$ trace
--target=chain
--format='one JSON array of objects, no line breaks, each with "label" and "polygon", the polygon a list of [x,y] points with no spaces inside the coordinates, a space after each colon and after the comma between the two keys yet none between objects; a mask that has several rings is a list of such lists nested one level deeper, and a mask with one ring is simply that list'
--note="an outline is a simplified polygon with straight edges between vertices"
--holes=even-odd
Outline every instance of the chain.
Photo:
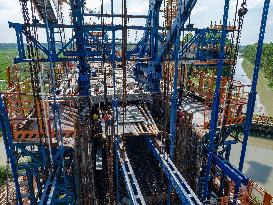
[{"label": "chain", "polygon": [[[166,64],[164,63],[162,63],[162,73],[163,87],[162,104],[162,113],[164,117],[162,118],[161,119],[161,128],[162,132],[161,133],[162,149],[162,153],[165,152],[166,134],[167,116],[166,111],[167,97],[166,90],[167,85],[166,72],[167,71]],[[166,6],[166,0],[164,0],[164,12],[165,22],[163,22],[164,30],[163,32],[166,38],[167,28],[167,22],[168,10]],[[165,40],[163,43],[165,44]]]},{"label": "chain", "polygon": [[[124,135],[125,129],[126,108],[126,102],[127,88],[126,90],[127,82],[127,61],[126,55],[127,49],[127,20],[128,22],[127,13],[127,0],[123,0],[123,24],[122,37],[123,41],[122,46],[122,59],[123,77],[123,101],[122,105],[123,109],[123,143],[125,143]],[[125,148],[125,145],[122,147]]]},{"label": "chain", "polygon": [[[29,61],[29,66],[31,78],[31,82],[34,101],[36,114],[37,116],[38,127],[38,131],[40,136],[45,133],[45,128],[43,118],[43,108],[41,104],[41,100],[39,95],[40,91],[39,82],[39,76],[40,64],[38,61],[33,63]],[[19,0],[21,4],[21,9],[23,14],[24,24],[24,28],[26,35],[27,46],[28,56],[29,59],[34,59],[36,55],[37,58],[38,56],[38,51],[34,52],[34,48],[31,39],[30,19],[28,9],[27,3],[28,1],[23,0]]]},{"label": "chain", "polygon": [[[246,4],[246,0],[244,0],[242,4],[241,3],[241,7],[239,10],[237,9],[238,5],[238,0],[237,0],[236,11],[234,22],[234,26],[235,26],[237,14],[238,14],[239,19],[238,20],[238,27],[237,31],[236,40],[234,47],[235,48],[234,53],[232,56],[233,49],[233,45],[234,41],[233,42],[234,34],[233,32],[233,38],[232,38],[230,59],[231,61],[233,56],[233,61],[234,60],[230,67],[231,69],[231,74],[229,82],[230,82],[227,89],[227,101],[226,108],[224,108],[224,113],[224,117],[222,125],[223,126],[226,124],[228,116],[225,113],[227,113],[230,107],[231,102],[232,98],[233,82],[234,82],[235,70],[238,58],[239,48],[241,36],[242,26],[243,28],[244,17],[247,12]],[[223,139],[222,133],[226,133],[220,131],[220,135]]]}]

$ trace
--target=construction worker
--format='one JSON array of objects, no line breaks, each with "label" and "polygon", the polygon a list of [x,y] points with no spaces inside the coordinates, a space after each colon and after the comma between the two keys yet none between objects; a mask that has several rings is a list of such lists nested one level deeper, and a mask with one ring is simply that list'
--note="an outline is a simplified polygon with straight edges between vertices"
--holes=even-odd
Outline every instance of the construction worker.
[{"label": "construction worker", "polygon": [[111,125],[111,121],[112,117],[111,115],[106,113],[103,118],[103,120],[107,126],[110,126]]},{"label": "construction worker", "polygon": [[180,119],[182,119],[184,116],[184,112],[181,110],[180,109],[177,113],[177,117]]},{"label": "construction worker", "polygon": [[94,122],[98,121],[99,117],[99,114],[98,116],[95,112],[93,115],[93,120]]}]

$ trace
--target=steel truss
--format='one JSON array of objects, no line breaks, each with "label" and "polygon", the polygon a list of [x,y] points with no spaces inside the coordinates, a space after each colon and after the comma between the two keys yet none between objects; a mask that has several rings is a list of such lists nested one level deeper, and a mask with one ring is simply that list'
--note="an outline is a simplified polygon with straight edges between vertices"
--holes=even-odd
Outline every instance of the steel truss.
[{"label": "steel truss", "polygon": [[[178,101],[177,81],[178,77],[178,62],[184,59],[184,55],[190,50],[191,46],[196,45],[196,58],[191,60],[205,61],[214,59],[212,53],[198,49],[207,44],[220,45],[217,62],[216,85],[213,97],[211,117],[208,142],[203,150],[207,160],[203,172],[202,199],[206,200],[212,195],[209,185],[212,178],[211,173],[212,165],[218,168],[219,175],[229,178],[236,183],[235,195],[237,194],[241,185],[246,185],[250,181],[242,172],[249,133],[251,126],[256,96],[256,89],[263,43],[270,0],[265,0],[259,38],[252,85],[247,107],[246,118],[243,128],[244,137],[241,152],[239,170],[232,165],[221,155],[230,153],[231,145],[239,142],[226,140],[227,136],[220,146],[224,146],[223,154],[216,154],[218,145],[216,141],[220,101],[220,89],[226,57],[225,44],[229,32],[228,25],[229,0],[225,1],[222,29],[207,28],[201,29],[185,28],[185,24],[189,18],[197,0],[178,0],[178,12],[166,37],[159,32],[165,29],[159,26],[159,15],[163,0],[150,0],[148,15],[127,15],[131,18],[146,18],[146,26],[136,26],[108,25],[87,25],[84,20],[84,16],[90,16],[118,18],[124,16],[113,13],[113,4],[112,8],[112,14],[89,14],[84,11],[85,0],[70,0],[71,5],[73,25],[58,24],[56,18],[52,13],[51,20],[41,10],[39,11],[45,23],[36,22],[27,26],[31,28],[45,29],[48,34],[48,47],[44,46],[30,31],[25,29],[26,24],[13,23],[9,22],[9,27],[15,29],[19,56],[13,62],[18,63],[27,62],[31,63],[46,62],[54,63],[61,62],[77,62],[79,72],[78,83],[80,100],[78,118],[83,131],[80,136],[84,135],[84,139],[89,139],[90,119],[89,101],[90,91],[90,77],[91,73],[90,62],[111,62],[114,71],[117,62],[121,62],[125,59],[116,55],[116,32],[126,29],[141,30],[145,32],[140,41],[130,50],[125,53],[127,61],[136,61],[136,72],[142,71],[149,75],[148,80],[144,83],[149,84],[149,92],[160,92],[160,82],[162,78],[162,63],[166,61],[166,56],[170,55],[170,60],[175,62],[174,74],[172,84],[173,90],[171,100],[170,123],[170,144],[169,153],[161,154],[150,137],[145,137],[147,143],[178,196],[182,204],[202,204],[201,202],[174,165],[173,160],[175,148]],[[75,158],[75,154],[82,155],[60,145],[53,149],[53,161],[48,158],[49,149],[43,143],[17,143],[13,142],[11,126],[5,103],[1,95],[0,102],[0,115],[1,127],[7,155],[10,161],[16,189],[16,199],[18,204],[23,204],[23,199],[29,199],[33,205],[38,201],[40,205],[45,204],[56,204],[60,203],[75,204],[79,197],[78,180],[73,173],[77,168]],[[120,147],[118,139],[115,143],[117,164],[120,164],[127,190],[133,204],[146,204],[127,156]],[[69,29],[75,32],[67,43],[62,42],[62,47],[58,48],[55,34],[57,29]],[[25,36],[44,57],[39,59],[31,58],[26,55],[24,38]],[[115,74],[113,74],[114,94],[112,105],[115,114],[116,122],[118,119],[118,103],[116,95],[116,83]],[[195,31],[194,36],[185,44],[180,45],[181,31]],[[22,193],[19,181],[21,176],[27,177],[28,193]],[[215,39],[211,42],[205,38],[206,33],[221,34],[221,39]],[[15,153],[31,159],[31,163],[19,163]],[[60,123],[59,104],[55,102],[54,107],[56,120]],[[103,31],[101,39],[91,32]],[[85,169],[93,169],[92,165],[88,164]],[[115,199],[119,201],[118,188]],[[92,41],[96,44],[89,45],[88,40]],[[76,49],[68,49],[72,47],[76,44]],[[116,164],[116,176],[119,170]],[[206,68],[210,64],[201,65]],[[112,39],[108,36],[111,31]],[[46,175],[46,180],[41,177]],[[232,129],[226,132],[232,133]]]}]

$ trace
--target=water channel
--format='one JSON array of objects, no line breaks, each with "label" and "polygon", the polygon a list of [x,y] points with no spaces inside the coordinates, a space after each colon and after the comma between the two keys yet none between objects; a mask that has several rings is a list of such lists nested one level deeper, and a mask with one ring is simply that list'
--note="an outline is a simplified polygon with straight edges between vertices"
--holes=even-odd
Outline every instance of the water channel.
[{"label": "water channel", "polygon": [[[266,189],[269,193],[273,194],[273,140],[266,139],[262,138],[252,137],[250,135],[247,148],[246,155],[243,172],[250,178]],[[240,81],[247,85],[251,84],[250,80],[242,67],[243,58],[239,58],[235,74],[235,79]],[[241,144],[233,145],[231,153],[231,162],[237,167],[238,167],[241,150]],[[258,94],[255,108],[255,112],[260,114],[265,113],[266,115],[266,110],[261,101],[261,100]]]}]

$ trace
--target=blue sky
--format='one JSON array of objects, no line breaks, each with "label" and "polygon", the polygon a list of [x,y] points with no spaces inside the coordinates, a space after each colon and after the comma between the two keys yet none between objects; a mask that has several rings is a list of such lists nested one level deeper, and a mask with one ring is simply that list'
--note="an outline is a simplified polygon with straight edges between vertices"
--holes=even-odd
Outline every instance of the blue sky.
[{"label": "blue sky", "polygon": [[[198,0],[194,10],[193,11],[191,19],[191,23],[194,23],[196,27],[200,27],[201,28],[209,26],[211,21],[216,21],[218,22],[222,19],[224,3],[224,0]],[[8,21],[17,22],[22,22],[22,13],[21,15],[19,0],[0,0],[0,42],[16,42],[15,33],[12,29],[8,28]],[[245,18],[245,21],[242,35],[241,44],[245,45],[246,44],[257,42],[261,18],[263,4],[263,0],[247,0],[248,7],[249,11]],[[149,2],[148,0],[127,0],[128,4],[128,14],[147,14]],[[273,6],[271,2],[271,6],[266,33],[266,42],[273,41]],[[98,11],[101,0],[87,0],[87,7],[94,10],[94,9]],[[231,22],[234,15],[234,11],[235,5],[236,0],[230,0],[230,20]],[[114,4],[115,12],[119,14],[120,10],[121,0],[114,0]],[[105,10],[109,13],[110,4],[111,0],[104,0]],[[140,20],[131,20],[130,23],[136,25],[144,25],[145,22]],[[130,31],[131,39],[133,39],[137,36],[139,38],[141,37],[141,33],[137,34],[134,32]],[[115,23],[119,23],[118,21]]]}]

